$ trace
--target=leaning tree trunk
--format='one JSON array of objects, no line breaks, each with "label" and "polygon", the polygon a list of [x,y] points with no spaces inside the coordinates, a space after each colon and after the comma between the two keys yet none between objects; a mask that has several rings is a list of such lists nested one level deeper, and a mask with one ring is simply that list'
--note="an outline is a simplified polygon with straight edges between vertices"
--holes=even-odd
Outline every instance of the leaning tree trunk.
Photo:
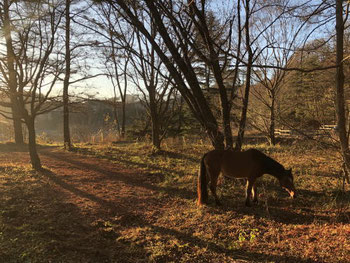
[{"label": "leaning tree trunk", "polygon": [[195,20],[194,13],[199,21],[200,26],[197,26],[200,32],[200,34],[206,45],[209,52],[209,56],[210,58],[208,62],[213,72],[219,92],[220,97],[222,118],[223,126],[224,137],[225,137],[226,148],[230,149],[233,148],[233,139],[231,127],[231,115],[230,117],[231,105],[227,95],[227,91],[224,82],[221,66],[219,62],[219,55],[215,49],[215,45],[209,31],[205,17],[202,12],[198,9],[193,1],[188,1],[189,5],[192,9],[193,13],[192,15],[192,19]]},{"label": "leaning tree trunk", "polygon": [[336,3],[336,61],[337,65],[336,76],[336,103],[337,123],[337,127],[339,134],[340,143],[342,155],[344,163],[343,167],[344,169],[344,175],[348,183],[350,183],[349,177],[350,167],[350,157],[349,142],[347,134],[346,125],[345,103],[344,90],[344,79],[345,79],[343,66],[344,46],[344,28],[342,0],[337,0]]},{"label": "leaning tree trunk", "polygon": [[31,162],[32,168],[36,170],[41,170],[42,168],[40,159],[38,154],[37,151],[36,136],[34,122],[34,118],[29,116],[28,116],[25,121],[27,126],[29,139],[29,145],[28,143]]},{"label": "leaning tree trunk", "polygon": [[231,107],[227,97],[227,93],[224,86],[222,81],[220,86],[219,84],[219,89],[221,105],[222,115],[224,135],[225,138],[226,148],[229,149],[233,148],[233,139],[231,127],[231,120],[230,111]]}]

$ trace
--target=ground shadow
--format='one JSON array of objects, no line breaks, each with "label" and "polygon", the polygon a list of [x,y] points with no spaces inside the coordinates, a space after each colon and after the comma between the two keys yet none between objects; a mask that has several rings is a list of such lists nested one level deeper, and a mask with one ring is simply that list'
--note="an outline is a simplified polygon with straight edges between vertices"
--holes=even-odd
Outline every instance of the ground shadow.
[{"label": "ground shadow", "polygon": [[173,159],[186,160],[197,163],[199,163],[200,160],[197,158],[192,157],[184,154],[182,153],[169,151],[167,150],[160,150],[156,152],[151,155],[158,156],[165,156]]},{"label": "ground shadow", "polygon": [[14,143],[1,143],[0,146],[0,152],[28,152],[28,145],[26,144],[22,144],[18,145]]},{"label": "ground shadow", "polygon": [[[0,143],[0,152],[29,152],[28,148],[28,144],[24,143],[25,144],[17,144],[10,142],[8,143]],[[37,148],[40,150],[41,149],[51,149],[59,147],[57,146],[43,145],[37,144]]]},{"label": "ground shadow", "polygon": [[[133,218],[134,222],[138,222],[140,225],[149,227],[153,233],[159,233],[158,237],[159,236],[171,236],[179,240],[185,244],[189,244],[189,247],[197,247],[204,248],[217,253],[222,253],[234,260],[245,260],[248,262],[288,262],[313,263],[320,262],[310,259],[305,259],[297,256],[281,255],[274,255],[248,251],[245,249],[229,249],[221,245],[218,245],[214,240],[210,241],[194,236],[190,233],[182,232],[172,229],[147,223],[141,218]],[[129,225],[130,218],[128,216],[125,220],[121,221],[122,224]],[[170,261],[174,260],[173,256],[168,258],[163,258],[163,262]],[[196,260],[201,261],[200,255],[197,256]],[[203,258],[204,262],[208,259],[207,258]]]},{"label": "ground shadow", "polygon": [[147,252],[140,247],[130,250],[130,243],[116,241],[118,233],[113,236],[107,234],[94,224],[94,218],[82,214],[80,208],[73,204],[62,191],[47,182],[44,178],[48,178],[61,187],[99,203],[106,209],[110,208],[111,204],[95,197],[91,194],[80,191],[58,179],[52,172],[45,170],[41,175],[37,175],[35,179],[26,177],[18,179],[14,174],[0,182],[1,189],[0,194],[1,219],[0,262],[137,262],[147,262]]},{"label": "ground shadow", "polygon": [[[151,231],[159,236],[171,236],[189,245],[189,247],[196,247],[204,248],[217,253],[222,253],[231,258],[237,260],[243,260],[259,262],[271,261],[276,262],[291,262],[312,263],[317,262],[310,259],[304,259],[296,256],[272,255],[248,251],[243,249],[229,249],[213,241],[209,241],[192,235],[191,233],[183,232],[169,228],[155,225],[155,224],[147,221],[142,215],[136,214],[134,208],[129,206],[121,208],[119,203],[110,202],[78,189],[72,185],[63,181],[56,175],[50,171],[46,170],[44,173],[49,179],[63,188],[77,195],[88,199],[101,205],[101,208],[108,211],[108,216],[103,219],[108,220],[108,217],[115,218],[117,214],[121,214],[117,222],[120,225],[127,228],[133,225],[141,227],[148,227]],[[161,258],[162,263],[168,260],[174,260],[174,255],[168,255]],[[103,228],[103,223],[99,226]],[[199,260],[201,256],[199,255],[197,259]]]},{"label": "ground shadow", "polygon": [[172,196],[177,196],[184,199],[191,199],[195,198],[195,192],[184,189],[179,189],[176,187],[164,186],[164,187],[152,182],[152,178],[146,173],[140,171],[130,174],[108,170],[103,168],[103,164],[99,166],[68,158],[65,156],[49,152],[44,153],[51,158],[59,159],[63,161],[71,164],[79,168],[79,167],[97,172],[103,175],[104,177],[93,178],[89,178],[88,181],[98,180],[102,180],[106,179],[111,180],[122,181],[127,184],[133,186],[140,186],[150,190],[165,193]]},{"label": "ground shadow", "polygon": [[47,169],[41,169],[40,173],[50,179],[50,180],[64,189],[69,191],[78,196],[88,199],[105,207],[105,208],[112,209],[112,210],[116,208],[115,204],[107,201],[103,199],[96,197],[96,196],[89,193],[81,190],[68,183],[61,179],[61,178],[51,171]]},{"label": "ground shadow", "polygon": [[[165,172],[168,173],[179,176],[184,176],[184,173],[175,169],[170,169],[165,167],[152,164],[148,163],[143,163],[131,160],[132,159],[126,159],[115,157],[114,156],[118,156],[118,152],[123,153],[117,149],[115,149],[114,152],[113,157],[112,155],[104,155],[100,158],[106,159],[112,161],[116,161],[119,163],[137,168],[155,170],[160,170]],[[181,159],[186,159],[193,162],[198,162],[199,164],[199,159],[193,158],[189,156],[178,153],[166,151],[161,151],[160,155],[169,156],[170,158]],[[75,152],[77,152],[86,155],[96,157],[95,153],[94,152],[87,150],[89,149],[76,148]],[[132,156],[137,156],[139,155],[134,155],[130,153],[129,155]],[[153,154],[157,155],[157,152]]]}]

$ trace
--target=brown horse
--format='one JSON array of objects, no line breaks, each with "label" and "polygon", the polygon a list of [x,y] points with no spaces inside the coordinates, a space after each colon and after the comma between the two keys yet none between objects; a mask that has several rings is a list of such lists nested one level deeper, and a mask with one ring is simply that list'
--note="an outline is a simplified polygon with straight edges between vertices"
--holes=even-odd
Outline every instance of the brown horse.
[{"label": "brown horse", "polygon": [[282,188],[286,189],[292,198],[296,197],[292,174],[291,170],[287,170],[279,163],[256,149],[249,149],[249,150],[241,152],[230,150],[214,150],[207,153],[202,157],[200,167],[198,178],[198,205],[200,205],[208,202],[208,193],[207,189],[208,179],[210,180],[210,189],[215,199],[217,205],[221,205],[219,199],[216,193],[217,182],[220,172],[226,177],[235,178],[247,178],[246,197],[245,206],[251,206],[250,199],[253,193],[253,202],[257,202],[257,190],[255,184],[256,179],[260,177],[264,174],[270,174],[278,179]]}]

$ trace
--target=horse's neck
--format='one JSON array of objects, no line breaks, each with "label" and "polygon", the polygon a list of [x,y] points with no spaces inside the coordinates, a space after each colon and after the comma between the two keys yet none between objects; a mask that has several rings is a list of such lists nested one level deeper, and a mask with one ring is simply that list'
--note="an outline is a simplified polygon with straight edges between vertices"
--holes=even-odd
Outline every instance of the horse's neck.
[{"label": "horse's neck", "polygon": [[265,157],[264,166],[264,173],[269,174],[279,179],[281,175],[285,169],[284,169],[283,165],[282,165],[273,159],[267,156]]}]

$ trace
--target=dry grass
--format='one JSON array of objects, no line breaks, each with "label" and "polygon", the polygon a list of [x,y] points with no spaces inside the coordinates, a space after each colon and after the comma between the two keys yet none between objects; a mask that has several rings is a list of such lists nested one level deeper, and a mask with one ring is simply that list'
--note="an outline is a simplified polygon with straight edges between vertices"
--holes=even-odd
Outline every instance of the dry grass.
[{"label": "dry grass", "polygon": [[[0,147],[0,159],[4,161],[0,167],[0,228],[0,262],[117,262],[350,262],[350,191],[343,192],[338,152],[327,149],[320,149],[310,144],[270,147],[263,145],[247,145],[260,149],[293,170],[299,197],[293,201],[281,190],[273,177],[265,176],[259,182],[260,203],[250,208],[244,207],[244,187],[239,180],[223,180],[219,189],[224,205],[216,208],[212,198],[210,205],[200,208],[196,207],[196,176],[200,157],[210,148],[204,143],[176,145],[168,142],[161,153],[154,153],[149,145],[138,143],[99,145],[84,144],[77,147],[76,152],[64,160],[66,155],[57,149],[46,149],[44,164],[52,172],[48,174],[37,174],[28,169],[28,165],[18,165],[24,158],[8,157],[13,151],[17,157],[24,153]],[[84,164],[79,168],[78,163]]]}]

